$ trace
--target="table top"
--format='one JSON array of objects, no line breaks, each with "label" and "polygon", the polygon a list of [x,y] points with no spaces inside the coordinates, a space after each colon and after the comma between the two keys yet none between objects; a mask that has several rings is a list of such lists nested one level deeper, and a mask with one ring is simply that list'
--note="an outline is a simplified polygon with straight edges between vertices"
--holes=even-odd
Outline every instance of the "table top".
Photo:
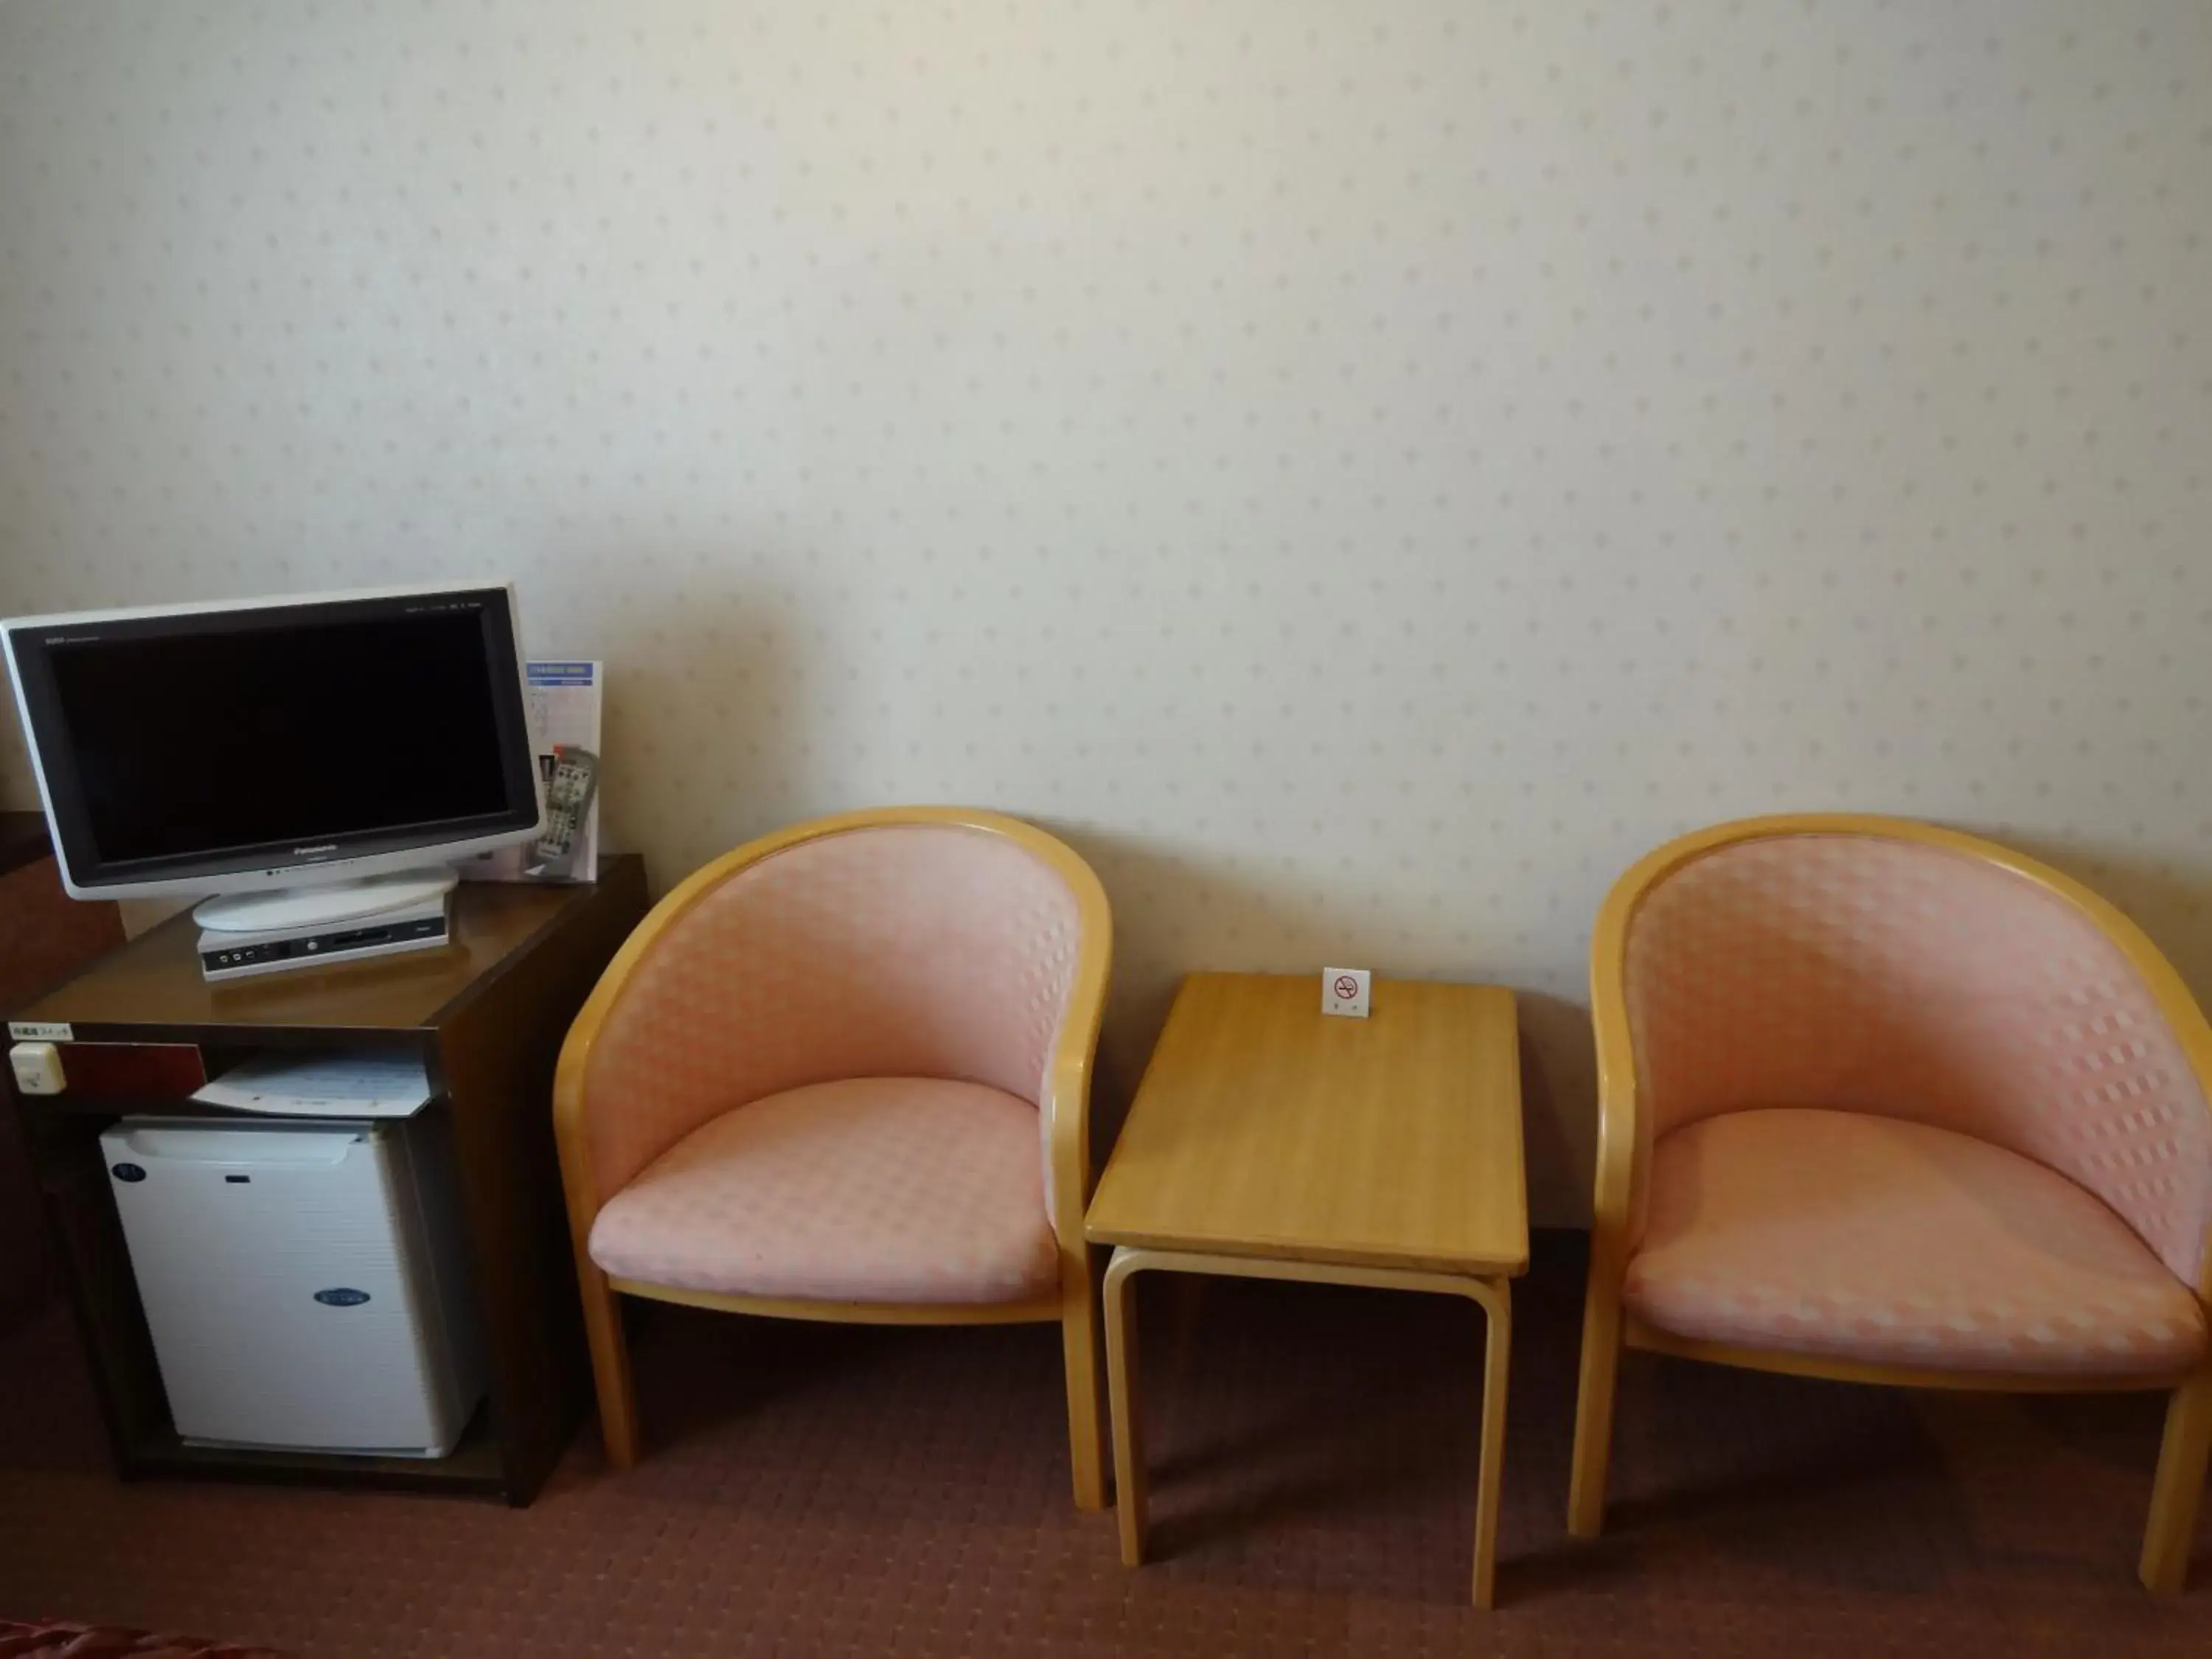
[{"label": "table top", "polygon": [[1526,1268],[1528,1248],[1516,1012],[1511,992],[1498,987],[1376,980],[1367,1020],[1322,1015],[1319,976],[1197,974],[1184,980],[1087,1216],[1091,1241],[1168,1250],[1487,1274],[1516,1274]]},{"label": "table top", "polygon": [[[198,929],[188,912],[172,918],[86,968],[80,975],[23,1008],[7,1011],[11,1019],[70,1024],[80,1040],[283,1042],[297,1035],[317,1040],[333,1029],[392,1033],[434,1029],[520,957],[525,946],[579,906],[589,903],[599,888],[589,884],[551,885],[464,882],[454,895],[453,942],[448,948],[210,984],[201,975],[197,956]],[[602,859],[599,885],[626,880],[643,883],[635,854]]]}]

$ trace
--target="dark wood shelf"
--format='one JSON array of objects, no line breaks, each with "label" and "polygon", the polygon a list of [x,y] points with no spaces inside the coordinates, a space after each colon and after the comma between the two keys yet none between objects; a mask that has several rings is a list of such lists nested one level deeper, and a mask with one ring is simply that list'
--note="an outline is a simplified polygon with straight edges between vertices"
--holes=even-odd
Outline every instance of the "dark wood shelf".
[{"label": "dark wood shelf", "polygon": [[589,1395],[581,1322],[551,1127],[551,1074],[569,1024],[611,957],[646,912],[643,862],[631,855],[603,860],[597,884],[562,887],[465,884],[455,896],[454,945],[442,950],[210,986],[201,978],[190,916],[179,916],[118,949],[9,1017],[68,1025],[73,1043],[179,1042],[230,1055],[262,1048],[403,1050],[422,1057],[434,1095],[422,1124],[451,1144],[473,1299],[487,1356],[488,1397],[456,1451],[446,1459],[368,1458],[184,1445],[174,1429],[99,1145],[100,1130],[121,1115],[244,1116],[176,1096],[21,1097],[7,1087],[27,1137],[118,1470],[124,1474],[289,1480],[494,1494],[527,1504],[566,1446]]},{"label": "dark wood shelf", "polygon": [[335,1486],[378,1489],[421,1490],[428,1486],[459,1495],[506,1496],[509,1487],[501,1445],[492,1426],[489,1403],[481,1404],[452,1453],[441,1459],[331,1454],[186,1444],[167,1424],[150,1426],[121,1452],[122,1472],[131,1476],[240,1480],[273,1484]]},{"label": "dark wood shelf", "polygon": [[81,1042],[192,1042],[209,1048],[368,1047],[428,1052],[468,1007],[531,960],[543,934],[573,930],[601,894],[635,891],[642,906],[642,860],[631,856],[607,860],[596,887],[465,883],[456,891],[453,942],[447,948],[212,984],[202,976],[196,950],[198,932],[188,914],[171,918],[42,997],[9,1013],[15,1019],[70,1024]]},{"label": "dark wood shelf", "polygon": [[46,857],[52,847],[44,814],[37,811],[0,811],[0,876],[7,874]]},{"label": "dark wood shelf", "polygon": [[[98,1120],[101,1127],[126,1116],[267,1121],[267,1114],[179,1097],[155,1098],[95,1096],[76,1097],[67,1095],[46,1097],[36,1110],[51,1115]],[[436,1110],[443,1101],[443,1096],[432,1095],[422,1110]]]}]

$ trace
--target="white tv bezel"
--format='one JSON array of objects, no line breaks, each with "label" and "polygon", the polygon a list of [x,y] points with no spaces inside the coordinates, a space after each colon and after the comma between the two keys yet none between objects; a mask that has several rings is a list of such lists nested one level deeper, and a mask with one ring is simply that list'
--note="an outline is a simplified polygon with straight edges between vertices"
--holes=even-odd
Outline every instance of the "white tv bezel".
[{"label": "white tv bezel", "polygon": [[13,697],[64,891],[82,900],[197,896],[332,884],[381,874],[434,868],[538,837],[544,829],[544,787],[532,767],[538,817],[532,826],[361,855],[301,856],[283,865],[206,874],[86,884],[78,881],[57,823],[46,768],[15,653],[15,632],[21,629],[88,624],[499,590],[504,592],[514,634],[518,688],[527,708],[526,655],[521,641],[520,611],[511,580],[489,579],[434,582],[46,614],[0,619],[0,655],[4,655]]}]

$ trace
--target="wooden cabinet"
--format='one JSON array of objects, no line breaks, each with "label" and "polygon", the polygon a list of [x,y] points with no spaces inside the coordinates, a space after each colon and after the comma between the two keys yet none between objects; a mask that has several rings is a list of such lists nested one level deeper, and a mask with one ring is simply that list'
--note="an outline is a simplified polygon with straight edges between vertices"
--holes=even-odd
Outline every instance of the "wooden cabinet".
[{"label": "wooden cabinet", "polygon": [[[35,811],[0,811],[0,1009],[19,1005],[123,942],[124,931],[114,903],[74,902],[64,893],[51,853],[44,815]],[[0,1119],[0,1333],[12,1328],[52,1298],[53,1272],[35,1199],[36,1188],[17,1124],[9,1116]]]},{"label": "wooden cabinet", "polygon": [[599,883],[577,888],[464,884],[456,898],[456,943],[447,950],[212,986],[199,976],[191,918],[181,915],[133,941],[10,1017],[70,1025],[76,1042],[196,1043],[216,1066],[243,1053],[277,1048],[404,1051],[422,1057],[434,1086],[431,1126],[451,1139],[458,1170],[476,1305],[489,1352],[489,1397],[453,1455],[439,1461],[219,1449],[184,1445],[172,1425],[98,1147],[98,1133],[123,1114],[218,1115],[184,1099],[16,1097],[119,1470],[126,1475],[174,1474],[477,1492],[527,1504],[567,1444],[588,1395],[580,1320],[551,1131],[551,1074],[568,1025],[603,969],[647,908],[643,863],[635,855],[603,860]]}]

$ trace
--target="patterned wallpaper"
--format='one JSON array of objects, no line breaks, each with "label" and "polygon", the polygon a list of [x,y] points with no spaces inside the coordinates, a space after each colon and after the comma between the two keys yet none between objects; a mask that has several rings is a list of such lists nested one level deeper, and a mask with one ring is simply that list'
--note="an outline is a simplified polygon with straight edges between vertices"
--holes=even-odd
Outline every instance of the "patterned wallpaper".
[{"label": "patterned wallpaper", "polygon": [[[2212,989],[2212,770],[2203,763],[2212,621],[2212,9],[2194,0],[1789,0],[884,3],[21,0],[0,15],[0,606],[17,611],[503,571],[520,581],[534,646],[611,661],[609,828],[666,881],[756,830],[817,811],[902,799],[988,802],[1058,826],[1097,862],[1119,905],[1122,984],[1108,1054],[1126,1089],[1182,968],[1335,963],[1507,981],[1528,993],[1537,1215],[1577,1213],[1589,1133],[1583,951],[1604,886],[1643,848],[1690,824],[1746,811],[1834,805],[1904,811],[2002,833],[2102,883]],[[28,798],[12,733],[0,776]]]}]

